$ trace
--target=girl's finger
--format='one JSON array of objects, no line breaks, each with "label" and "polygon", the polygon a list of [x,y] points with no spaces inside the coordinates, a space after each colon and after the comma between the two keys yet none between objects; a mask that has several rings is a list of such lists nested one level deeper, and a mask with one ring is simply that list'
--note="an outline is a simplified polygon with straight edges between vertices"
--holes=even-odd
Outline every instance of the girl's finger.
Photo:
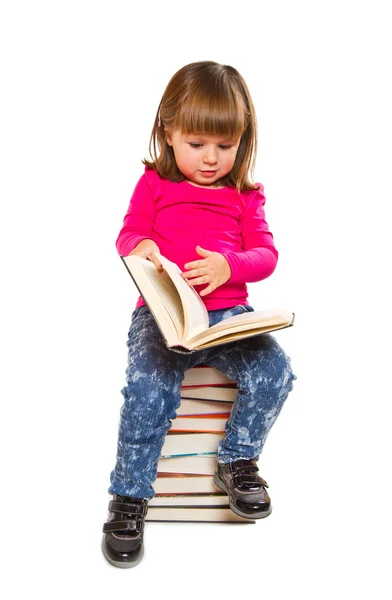
[{"label": "girl's finger", "polygon": [[216,289],[214,285],[211,283],[209,286],[200,292],[200,296],[204,296],[210,293]]},{"label": "girl's finger", "polygon": [[184,269],[188,270],[191,269],[201,268],[201,267],[205,266],[205,260],[196,260],[198,261],[193,261],[184,265]]},{"label": "girl's finger", "polygon": [[207,275],[207,271],[208,270],[199,268],[200,269],[192,269],[188,271],[186,271],[181,274],[183,278],[187,278],[187,279],[205,275]]},{"label": "girl's finger", "polygon": [[209,256],[213,254],[213,252],[205,249],[198,245],[196,248],[197,253],[201,255]]},{"label": "girl's finger", "polygon": [[159,272],[163,272],[163,267],[161,263],[154,255],[149,255],[151,256],[147,257],[155,266]]},{"label": "girl's finger", "polygon": [[191,285],[193,286],[198,285],[202,285],[208,283],[208,279],[207,276],[205,276],[197,277],[193,279],[189,279],[188,275],[187,277],[187,282]]}]

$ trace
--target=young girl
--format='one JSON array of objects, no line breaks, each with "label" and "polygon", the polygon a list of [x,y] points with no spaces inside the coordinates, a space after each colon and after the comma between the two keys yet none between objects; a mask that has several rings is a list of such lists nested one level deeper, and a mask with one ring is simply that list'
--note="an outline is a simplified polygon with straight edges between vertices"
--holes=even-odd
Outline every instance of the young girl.
[{"label": "young girl", "polygon": [[[187,65],[176,73],[167,86],[158,109],[150,144],[151,161],[144,160],[145,171],[137,183],[116,244],[119,255],[136,254],[153,262],[158,270],[163,270],[153,252],[157,252],[178,264],[186,281],[199,292],[209,313],[210,326],[230,316],[254,310],[248,303],[246,282],[259,281],[271,275],[275,268],[278,256],[265,217],[263,187],[250,181],[249,174],[253,169],[257,142],[255,111],[246,85],[240,74],[232,67],[211,62],[199,62]],[[118,437],[117,462],[111,474],[109,517],[103,528],[103,552],[108,561],[117,567],[132,567],[141,560],[143,552],[143,532],[148,500],[154,496],[153,483],[157,474],[157,464],[165,438],[180,402],[180,387],[185,371],[200,364],[213,366],[238,383],[238,394],[226,425],[226,433],[217,450],[217,466],[214,483],[228,494],[231,509],[241,516],[254,519],[268,516],[272,510],[266,481],[259,477],[257,463],[267,436],[292,388],[294,378],[289,359],[271,334],[264,334],[188,354],[178,354],[167,349],[156,323],[143,299],[139,298],[133,314],[128,337],[128,369]]]}]

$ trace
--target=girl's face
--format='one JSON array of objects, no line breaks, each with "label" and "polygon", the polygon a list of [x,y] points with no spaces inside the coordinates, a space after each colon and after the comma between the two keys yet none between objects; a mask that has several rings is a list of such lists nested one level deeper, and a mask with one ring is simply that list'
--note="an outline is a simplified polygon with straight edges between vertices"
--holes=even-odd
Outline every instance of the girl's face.
[{"label": "girl's face", "polygon": [[219,180],[230,172],[234,164],[237,151],[240,143],[240,139],[234,140],[223,136],[214,136],[202,134],[183,134],[180,130],[176,129],[171,132],[165,128],[166,139],[168,144],[173,147],[174,154],[177,166],[191,184],[201,187],[220,187],[215,185]]}]

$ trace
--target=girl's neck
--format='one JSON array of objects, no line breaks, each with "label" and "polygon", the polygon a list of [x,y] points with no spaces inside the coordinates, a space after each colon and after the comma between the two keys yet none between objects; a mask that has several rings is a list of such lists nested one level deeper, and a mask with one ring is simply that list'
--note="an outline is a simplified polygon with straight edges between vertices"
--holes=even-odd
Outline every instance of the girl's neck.
[{"label": "girl's neck", "polygon": [[185,180],[186,182],[187,183],[195,187],[198,187],[204,189],[222,189],[227,186],[221,185],[209,185],[211,186],[205,185],[200,185],[191,181],[192,180]]}]

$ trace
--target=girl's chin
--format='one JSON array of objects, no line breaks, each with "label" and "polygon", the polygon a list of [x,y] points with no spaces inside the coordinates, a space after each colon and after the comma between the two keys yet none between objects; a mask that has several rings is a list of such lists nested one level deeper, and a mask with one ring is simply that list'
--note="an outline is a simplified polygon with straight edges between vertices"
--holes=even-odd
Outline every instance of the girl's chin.
[{"label": "girl's chin", "polygon": [[219,181],[220,177],[217,176],[216,172],[212,172],[206,173],[198,172],[192,176],[187,178],[188,182],[198,186],[205,187],[210,187],[215,185]]}]

